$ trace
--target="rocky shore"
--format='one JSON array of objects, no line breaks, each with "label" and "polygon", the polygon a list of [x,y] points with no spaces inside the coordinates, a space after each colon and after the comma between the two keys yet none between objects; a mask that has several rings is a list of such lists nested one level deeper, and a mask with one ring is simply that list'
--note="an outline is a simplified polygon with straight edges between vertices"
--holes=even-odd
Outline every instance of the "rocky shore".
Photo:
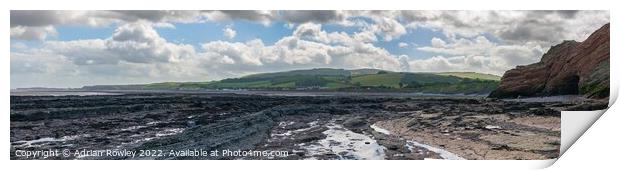
[{"label": "rocky shore", "polygon": [[17,156],[15,151],[57,149],[80,150],[114,149],[119,150],[200,150],[287,151],[286,157],[227,156],[194,157],[180,156],[138,157],[85,156],[51,157],[45,159],[549,159],[558,157],[560,142],[560,110],[584,108],[588,109],[606,107],[606,103],[597,104],[589,101],[553,102],[528,102],[487,99],[476,97],[469,98],[393,96],[273,96],[242,94],[217,94],[131,93],[119,95],[80,96],[11,96],[10,136],[11,148],[11,159],[33,159]]}]

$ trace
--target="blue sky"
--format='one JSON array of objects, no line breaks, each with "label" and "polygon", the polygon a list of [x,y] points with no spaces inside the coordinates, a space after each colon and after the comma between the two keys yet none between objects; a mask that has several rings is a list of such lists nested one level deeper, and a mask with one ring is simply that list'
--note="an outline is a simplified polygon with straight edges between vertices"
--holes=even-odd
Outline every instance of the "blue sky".
[{"label": "blue sky", "polygon": [[564,40],[584,40],[590,33],[609,21],[609,11],[389,11],[11,11],[11,87],[30,87],[37,86],[60,87],[78,87],[96,84],[129,84],[171,81],[208,81],[266,72],[323,67],[351,69],[370,68],[408,72],[472,71],[500,75],[505,71],[516,66],[536,62],[549,47]]}]

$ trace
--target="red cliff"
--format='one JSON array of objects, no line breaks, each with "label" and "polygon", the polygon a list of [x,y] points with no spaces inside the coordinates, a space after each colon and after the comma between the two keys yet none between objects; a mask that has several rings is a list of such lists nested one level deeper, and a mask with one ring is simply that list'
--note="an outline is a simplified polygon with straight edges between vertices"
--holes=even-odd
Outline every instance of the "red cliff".
[{"label": "red cliff", "polygon": [[542,57],[540,62],[524,66],[518,66],[514,69],[506,71],[501,80],[499,87],[489,95],[489,97],[500,98],[510,98],[532,96],[542,96],[576,94],[581,94],[591,98],[605,98],[609,96],[609,84],[610,38],[609,23],[608,23],[590,35],[584,42],[566,41],[551,47]]}]

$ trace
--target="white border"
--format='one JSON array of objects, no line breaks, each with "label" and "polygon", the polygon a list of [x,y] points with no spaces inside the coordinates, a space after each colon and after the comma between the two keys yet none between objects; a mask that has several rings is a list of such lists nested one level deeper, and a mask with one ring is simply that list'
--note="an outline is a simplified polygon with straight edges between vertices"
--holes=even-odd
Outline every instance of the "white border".
[{"label": "white border", "polygon": [[[408,0],[382,0],[378,1],[362,0],[351,1],[343,0],[274,0],[270,1],[246,0],[197,1],[193,0],[156,1],[150,0],[108,0],[104,1],[64,0],[18,0],[6,1],[0,2],[3,9],[2,22],[3,26],[2,43],[5,52],[0,63],[0,69],[2,77],[1,90],[2,100],[1,105],[6,114],[1,118],[3,123],[0,138],[3,153],[9,152],[9,113],[10,66],[9,9],[72,9],[76,10],[131,9],[330,9],[353,10],[370,9],[417,10],[451,10],[455,9],[470,10],[541,10],[556,9],[611,10],[611,17],[612,23],[618,23],[614,11],[619,5],[612,1],[596,0],[542,0],[434,0],[425,2]],[[108,169],[112,168],[145,169],[200,169],[227,168],[231,167],[249,169],[259,168],[314,169],[397,169],[499,169],[530,169],[542,168],[551,164],[555,160],[530,161],[438,161],[276,161],[181,161],[58,161],[10,161],[1,164],[7,169],[19,168]],[[575,145],[568,150],[552,168],[595,167],[613,167],[617,160],[618,147],[612,144],[618,143],[619,118],[620,106],[614,105],[602,117]],[[613,102],[618,95],[618,79],[612,76],[611,84],[612,89]],[[618,75],[618,68],[611,67],[612,75]],[[2,161],[9,161],[9,154],[3,154]],[[617,60],[611,59],[612,65],[616,66],[620,65]],[[618,46],[612,43],[611,54]],[[618,32],[617,28],[612,25],[612,32]],[[613,39],[618,39],[617,34],[611,34]]]}]

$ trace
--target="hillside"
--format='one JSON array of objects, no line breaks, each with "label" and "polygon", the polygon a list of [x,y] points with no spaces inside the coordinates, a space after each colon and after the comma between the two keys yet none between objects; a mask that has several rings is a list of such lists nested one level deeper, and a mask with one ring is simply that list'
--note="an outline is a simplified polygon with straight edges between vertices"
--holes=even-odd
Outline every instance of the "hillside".
[{"label": "hillside", "polygon": [[498,76],[470,72],[430,73],[393,72],[374,69],[367,69],[349,70],[341,69],[319,68],[321,69],[299,70],[281,72],[256,74],[245,76],[238,78],[232,78],[209,82],[188,82],[180,83],[174,82],[158,83],[142,85],[112,86],[93,86],[83,87],[86,89],[148,89],[234,89],[257,90],[331,90],[354,91],[394,91],[455,94],[453,93],[476,94],[486,94],[493,90],[497,87],[499,78]]},{"label": "hillside", "polygon": [[471,72],[443,72],[439,73],[436,74],[440,75],[444,75],[453,76],[464,78],[476,79],[489,80],[500,81],[501,77],[496,75],[491,74],[487,74]]}]

